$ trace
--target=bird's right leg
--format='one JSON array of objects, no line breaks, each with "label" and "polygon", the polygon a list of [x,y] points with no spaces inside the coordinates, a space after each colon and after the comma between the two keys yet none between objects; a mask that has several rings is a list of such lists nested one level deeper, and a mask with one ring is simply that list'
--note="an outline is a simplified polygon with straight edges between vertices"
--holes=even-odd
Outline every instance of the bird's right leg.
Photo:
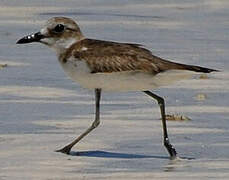
[{"label": "bird's right leg", "polygon": [[95,119],[91,126],[83,133],[76,139],[71,143],[67,145],[63,148],[56,151],[57,152],[61,152],[67,154],[69,154],[71,150],[72,147],[77,143],[84,137],[88,134],[100,124],[100,103],[101,93],[101,89],[95,89],[95,94],[96,110]]}]

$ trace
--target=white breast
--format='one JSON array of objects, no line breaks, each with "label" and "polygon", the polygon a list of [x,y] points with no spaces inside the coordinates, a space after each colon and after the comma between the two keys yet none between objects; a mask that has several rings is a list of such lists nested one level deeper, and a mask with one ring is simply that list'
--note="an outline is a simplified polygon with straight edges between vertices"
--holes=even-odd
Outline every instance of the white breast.
[{"label": "white breast", "polygon": [[161,86],[166,86],[180,80],[185,79],[190,79],[194,73],[190,71],[176,70],[167,71],[156,75],[151,74],[137,71],[116,72],[112,73],[91,73],[91,71],[87,65],[85,61],[72,60],[70,59],[65,63],[61,63],[62,66],[67,75],[71,77],[75,82],[79,83],[82,87],[91,89],[100,88],[106,91],[136,91],[151,90],[157,88]]},{"label": "white breast", "polygon": [[86,82],[86,80],[91,73],[90,74],[90,70],[85,61],[78,60],[71,58],[69,58],[66,63],[62,63],[60,60],[61,63],[60,63],[64,70],[67,74],[69,76],[75,81],[81,84],[83,83],[83,85],[85,80]]}]

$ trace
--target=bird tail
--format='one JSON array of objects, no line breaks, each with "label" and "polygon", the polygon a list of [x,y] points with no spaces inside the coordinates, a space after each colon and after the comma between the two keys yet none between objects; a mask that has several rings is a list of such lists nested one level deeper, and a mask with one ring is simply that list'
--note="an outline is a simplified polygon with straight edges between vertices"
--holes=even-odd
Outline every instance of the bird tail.
[{"label": "bird tail", "polygon": [[179,69],[192,71],[197,72],[208,73],[215,72],[219,72],[219,70],[207,68],[199,66],[190,65],[175,63],[176,64],[175,68],[176,67],[175,69]]},{"label": "bird tail", "polygon": [[219,72],[219,70],[208,68],[203,67],[199,66],[185,64],[173,62],[168,60],[160,59],[158,57],[157,61],[161,62],[157,64],[160,64],[161,66],[159,68],[164,71],[169,70],[186,70],[196,72],[204,73]]},{"label": "bird tail", "polygon": [[205,73],[218,72],[219,70],[212,69],[198,66],[189,65],[185,65],[185,69],[196,72],[201,72]]}]

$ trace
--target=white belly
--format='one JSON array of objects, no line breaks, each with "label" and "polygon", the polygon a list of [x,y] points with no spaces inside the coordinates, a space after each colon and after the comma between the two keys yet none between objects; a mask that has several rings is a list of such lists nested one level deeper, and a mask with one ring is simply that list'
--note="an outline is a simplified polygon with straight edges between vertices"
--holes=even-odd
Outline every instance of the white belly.
[{"label": "white belly", "polygon": [[89,68],[87,66],[83,61],[78,61],[76,65],[73,64],[77,62],[68,61],[64,64],[61,64],[64,70],[71,79],[80,84],[82,87],[91,89],[100,88],[106,91],[136,91],[151,90],[157,88],[161,86],[166,86],[177,81],[184,79],[190,79],[194,73],[190,71],[176,70],[172,70],[161,73],[155,75],[138,71],[127,71],[123,72],[105,73],[91,73]]}]

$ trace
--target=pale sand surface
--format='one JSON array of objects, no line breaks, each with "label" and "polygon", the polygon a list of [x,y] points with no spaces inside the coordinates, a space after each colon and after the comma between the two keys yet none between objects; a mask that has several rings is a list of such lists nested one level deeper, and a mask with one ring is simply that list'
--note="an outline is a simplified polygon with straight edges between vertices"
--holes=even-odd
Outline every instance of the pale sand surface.
[{"label": "pale sand surface", "polygon": [[[229,80],[229,50],[228,18],[229,14],[229,0],[209,0],[191,1],[175,0],[171,1],[151,0],[141,1],[101,0],[57,1],[45,0],[12,0],[8,1],[0,1],[0,64],[9,64],[0,70],[0,180],[34,180],[117,179],[165,179],[229,179]],[[183,63],[200,65],[222,70],[222,72],[209,75],[207,79],[200,79],[183,82],[165,88],[157,89],[156,93],[166,98],[167,114],[180,114],[189,117],[192,121],[168,122],[168,128],[171,141],[176,148],[181,159],[174,161],[170,161],[161,141],[162,130],[160,118],[159,107],[151,99],[140,92],[122,93],[102,93],[102,101],[101,126],[84,139],[74,148],[71,155],[53,152],[71,141],[88,127],[94,118],[94,97],[93,92],[81,88],[66,77],[58,64],[54,53],[47,48],[38,44],[24,45],[15,45],[16,41],[26,34],[38,31],[43,22],[53,16],[67,16],[77,19],[85,35],[95,38],[118,41],[141,43],[147,46],[156,55]],[[204,94],[206,98],[201,100],[196,98],[200,94]]]}]

